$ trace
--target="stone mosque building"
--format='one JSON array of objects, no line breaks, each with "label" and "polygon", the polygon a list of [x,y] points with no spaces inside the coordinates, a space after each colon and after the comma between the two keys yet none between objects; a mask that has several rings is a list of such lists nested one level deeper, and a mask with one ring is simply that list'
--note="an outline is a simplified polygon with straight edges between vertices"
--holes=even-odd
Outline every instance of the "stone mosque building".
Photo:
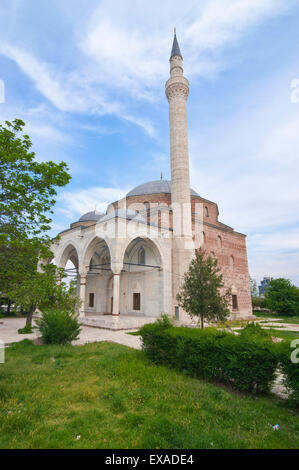
[{"label": "stone mosque building", "polygon": [[[246,236],[218,220],[219,213],[217,204],[206,199],[190,188],[186,103],[189,91],[189,83],[183,74],[183,59],[175,33],[170,60],[170,77],[166,83],[166,94],[169,104],[171,181],[160,180],[143,183],[130,191],[124,199],[110,203],[105,214],[96,211],[88,212],[62,232],[52,246],[56,265],[74,273],[77,278],[78,293],[81,299],[80,315],[86,324],[108,321],[117,322],[134,318],[140,320],[139,325],[152,320],[165,313],[184,323],[189,317],[178,307],[176,297],[195,250],[201,247],[210,255],[217,258],[226,286],[232,289],[231,310],[232,314],[239,317],[246,317],[252,314],[246,243]],[[68,268],[70,259],[74,268]]]}]

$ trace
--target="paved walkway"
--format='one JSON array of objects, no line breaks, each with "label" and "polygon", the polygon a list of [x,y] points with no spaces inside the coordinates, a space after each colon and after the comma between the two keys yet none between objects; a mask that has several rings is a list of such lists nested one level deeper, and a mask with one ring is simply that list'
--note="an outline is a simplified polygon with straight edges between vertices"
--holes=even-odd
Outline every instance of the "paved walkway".
[{"label": "paved walkway", "polygon": [[271,318],[270,320],[259,321],[260,326],[261,326],[266,329],[275,327],[274,328],[279,331],[291,331],[298,332],[299,334],[299,324],[292,324],[280,322],[271,322]]},{"label": "paved walkway", "polygon": [[[75,345],[80,345],[85,344],[90,342],[105,341],[109,341],[124,345],[136,349],[141,349],[141,338],[138,336],[133,336],[124,331],[114,331],[96,328],[85,326],[83,326],[80,335],[79,339],[72,343]],[[132,332],[132,330],[129,331]]]},{"label": "paved walkway", "polygon": [[11,344],[9,343],[17,342],[21,341],[26,338],[32,340],[37,338],[37,334],[35,332],[32,334],[18,334],[18,329],[23,328],[26,322],[25,318],[5,318],[0,320],[0,340],[6,345]]},{"label": "paved walkway", "polygon": [[[90,342],[105,341],[110,341],[137,349],[141,349],[141,342],[140,337],[128,334],[124,331],[113,331],[91,327],[83,326],[78,340],[73,342],[74,345],[82,345]],[[26,338],[32,340],[36,339],[39,335],[37,331],[31,334],[18,334],[18,329],[25,327],[25,318],[5,318],[0,320],[0,339],[6,346],[12,343],[21,341]]]}]

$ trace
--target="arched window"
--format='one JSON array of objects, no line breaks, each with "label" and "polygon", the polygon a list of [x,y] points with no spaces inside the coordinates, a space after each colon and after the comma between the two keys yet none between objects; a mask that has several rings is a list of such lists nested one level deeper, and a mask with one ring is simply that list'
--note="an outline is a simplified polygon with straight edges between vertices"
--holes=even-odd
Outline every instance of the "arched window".
[{"label": "arched window", "polygon": [[145,201],[143,204],[145,208],[145,210],[147,210],[148,211],[150,207],[150,206],[149,202]]},{"label": "arched window", "polygon": [[145,265],[146,258],[145,255],[145,251],[144,247],[141,247],[138,252],[138,264],[143,265]]},{"label": "arched window", "polygon": [[222,241],[221,236],[218,236],[217,238],[217,242],[218,248],[221,248],[222,244]]},{"label": "arched window", "polygon": [[210,255],[212,259],[215,259],[215,253],[213,252],[211,252]]},{"label": "arched window", "polygon": [[202,233],[202,243],[203,245],[206,241],[206,236],[204,230]]},{"label": "arched window", "polygon": [[230,256],[229,262],[230,266],[230,268],[234,268],[234,260],[233,256]]},{"label": "arched window", "polygon": [[209,217],[209,211],[207,206],[205,206],[204,211],[205,216],[208,217]]}]

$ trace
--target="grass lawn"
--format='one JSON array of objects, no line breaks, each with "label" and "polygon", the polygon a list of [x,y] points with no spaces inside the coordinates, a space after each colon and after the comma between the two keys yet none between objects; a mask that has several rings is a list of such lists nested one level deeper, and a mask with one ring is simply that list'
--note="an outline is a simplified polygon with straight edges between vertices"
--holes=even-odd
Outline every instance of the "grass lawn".
[{"label": "grass lawn", "polygon": [[287,316],[275,314],[271,314],[264,312],[254,311],[254,315],[259,318],[263,318],[267,319],[269,318],[273,319],[277,318],[277,320],[273,320],[281,323],[294,324],[299,324],[299,316]]},{"label": "grass lawn", "polygon": [[247,324],[252,322],[253,321],[242,319],[230,319],[232,320],[227,320],[224,322],[219,322],[217,325],[218,328],[225,328],[246,327]]},{"label": "grass lawn", "polygon": [[279,338],[292,340],[295,339],[299,339],[299,332],[293,331],[283,331],[272,328],[265,328],[266,332],[267,330],[271,335]]},{"label": "grass lawn", "polygon": [[[299,416],[273,397],[262,397],[244,396],[151,363],[142,352],[112,343],[95,343],[82,346],[36,346],[27,340],[6,349],[6,364],[0,364],[0,448],[200,448],[299,448]],[[273,431],[275,423],[280,425],[280,431]]]}]

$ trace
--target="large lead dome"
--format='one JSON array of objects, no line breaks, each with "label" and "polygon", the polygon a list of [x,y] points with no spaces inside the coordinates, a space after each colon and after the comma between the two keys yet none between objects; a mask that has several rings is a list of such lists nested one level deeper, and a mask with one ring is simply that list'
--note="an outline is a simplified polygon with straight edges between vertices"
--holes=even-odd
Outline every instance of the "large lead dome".
[{"label": "large lead dome", "polygon": [[[126,197],[135,196],[147,195],[154,194],[158,194],[162,193],[167,194],[171,194],[171,182],[167,180],[156,180],[158,181],[153,181],[142,184],[138,186],[133,189],[128,193],[127,193]],[[199,196],[197,192],[190,188],[190,194],[193,196]]]}]

